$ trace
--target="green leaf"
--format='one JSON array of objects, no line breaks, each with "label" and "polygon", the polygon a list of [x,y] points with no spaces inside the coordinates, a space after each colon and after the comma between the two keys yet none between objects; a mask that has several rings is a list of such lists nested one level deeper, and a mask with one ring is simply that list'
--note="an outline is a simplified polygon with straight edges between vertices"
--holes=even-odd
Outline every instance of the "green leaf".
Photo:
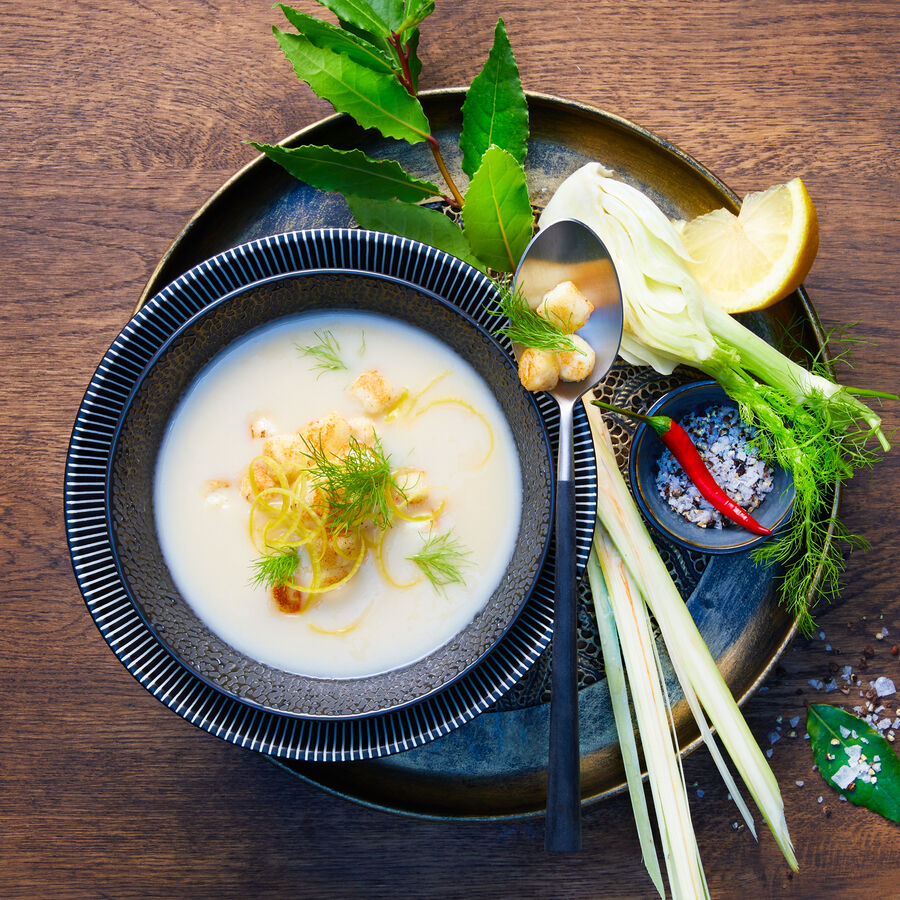
[{"label": "green leaf", "polygon": [[347,22],[366,32],[384,37],[390,37],[391,29],[383,17],[376,12],[372,5],[364,0],[316,0],[330,10],[342,21]]},{"label": "green leaf", "polygon": [[318,96],[331,102],[336,110],[351,115],[363,128],[376,127],[384,136],[405,140],[413,144],[426,139],[430,132],[428,121],[418,100],[409,93],[394,76],[376,72],[340,54],[316,46],[304,36],[285,33],[273,28],[274,33],[283,51],[300,79],[307,83]]},{"label": "green leaf", "polygon": [[286,18],[305,37],[317,47],[344,54],[354,61],[374,70],[389,74],[394,73],[391,57],[379,48],[341,28],[295,10],[283,4],[279,4]]},{"label": "green leaf", "polygon": [[481,165],[473,176],[466,193],[462,214],[465,234],[474,253],[489,266],[499,271],[513,272],[533,233],[533,214],[528,193],[524,169],[508,152],[494,145],[485,152]]},{"label": "green leaf", "polygon": [[[816,763],[822,776],[828,785],[851,802],[874,811],[895,822],[900,822],[900,761],[889,742],[863,720],[842,709],[826,705],[811,705],[808,710],[807,727]],[[833,779],[848,774],[856,774],[856,778],[843,790]],[[869,766],[874,771],[869,775]]]},{"label": "green leaf", "polygon": [[434,0],[404,0],[404,9],[403,20],[398,31],[404,31],[417,26],[434,11],[435,5]]},{"label": "green leaf", "polygon": [[529,128],[527,103],[515,58],[508,39],[503,20],[499,18],[495,31],[494,43],[484,67],[471,83],[462,108],[463,120],[460,142],[462,153],[462,170],[472,178],[485,152],[492,144],[507,150],[520,164],[525,161]]},{"label": "green leaf", "polygon": [[382,161],[373,159],[357,149],[346,151],[324,146],[306,145],[293,148],[249,142],[296,178],[324,191],[333,191],[375,199],[387,200],[395,198],[407,202],[429,199],[442,194],[436,185],[408,174],[395,160]]},{"label": "green leaf", "polygon": [[419,43],[420,33],[419,28],[414,28],[409,34],[406,45],[408,56],[408,62],[413,89],[417,91],[419,78],[422,67],[422,63],[417,52]]},{"label": "green leaf", "polygon": [[351,23],[344,20],[339,20],[341,29],[346,31],[355,36],[365,43],[370,43],[386,55],[393,60],[395,57],[395,52],[386,37],[366,31],[357,27]]},{"label": "green leaf", "polygon": [[405,8],[404,0],[370,0],[370,6],[377,16],[385,22],[391,31],[397,31],[398,27],[403,21],[405,17]]},{"label": "green leaf", "polygon": [[393,201],[370,200],[347,195],[346,199],[352,213],[361,227],[368,229],[396,234],[426,243],[455,256],[483,271],[485,266],[475,258],[459,227],[449,218],[438,211],[425,207]]}]

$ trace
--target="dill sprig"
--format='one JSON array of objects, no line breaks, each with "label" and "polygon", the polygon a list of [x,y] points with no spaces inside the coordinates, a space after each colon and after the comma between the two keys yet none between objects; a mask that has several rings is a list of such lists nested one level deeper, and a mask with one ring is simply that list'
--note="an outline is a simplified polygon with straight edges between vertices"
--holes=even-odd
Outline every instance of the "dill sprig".
[{"label": "dill sprig", "polygon": [[272,588],[289,582],[293,576],[300,562],[297,552],[293,549],[287,549],[282,551],[261,555],[251,563],[251,567],[254,571],[251,581],[252,584]]},{"label": "dill sprig", "polygon": [[335,371],[346,370],[347,368],[340,355],[341,350],[339,341],[330,330],[313,332],[319,343],[306,346],[295,345],[297,350],[304,356],[312,357],[316,361],[311,369],[320,371],[319,377],[327,371]]},{"label": "dill sprig", "polygon": [[427,537],[423,537],[423,546],[419,551],[406,559],[416,564],[435,589],[440,590],[449,585],[456,583],[464,585],[465,581],[462,572],[463,568],[471,564],[470,555],[471,551],[455,537],[451,530],[438,535],[431,532]]},{"label": "dill sprig", "polygon": [[370,521],[382,530],[389,527],[395,514],[391,498],[405,499],[404,491],[396,481],[389,456],[376,434],[370,445],[362,443],[351,435],[347,452],[338,457],[329,455],[322,447],[306,441],[307,455],[311,460],[310,476],[315,486],[323,491],[328,508],[329,526],[336,529],[355,529]]},{"label": "dill sprig", "polygon": [[865,443],[875,432],[875,428],[859,424],[852,397],[846,396],[846,423],[839,429],[835,424],[836,399],[807,395],[802,401],[786,390],[761,383],[745,373],[725,365],[714,373],[729,395],[739,403],[742,420],[760,428],[753,448],[768,462],[775,462],[792,474],[795,492],[793,511],[787,528],[755,551],[754,559],[759,562],[780,564],[783,568],[781,579],[782,598],[789,611],[797,617],[800,630],[808,635],[814,629],[811,611],[816,594],[830,600],[838,596],[840,576],[845,566],[844,551],[867,546],[865,539],[846,530],[834,513],[834,486],[851,478],[855,470],[872,465],[879,454]]},{"label": "dill sprig", "polygon": [[576,347],[572,339],[558,325],[541,317],[534,311],[524,295],[521,286],[512,289],[510,283],[495,280],[494,285],[500,296],[498,307],[487,311],[492,315],[509,319],[508,323],[496,329],[495,334],[502,335],[526,348],[534,348],[550,352],[561,352],[574,351]]}]

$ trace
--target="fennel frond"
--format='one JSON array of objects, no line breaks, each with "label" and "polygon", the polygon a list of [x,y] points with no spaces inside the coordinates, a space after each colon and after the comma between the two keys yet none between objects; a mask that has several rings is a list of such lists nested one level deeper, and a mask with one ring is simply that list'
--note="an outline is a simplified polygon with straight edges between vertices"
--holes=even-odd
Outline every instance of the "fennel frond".
[{"label": "fennel frond", "polygon": [[423,546],[414,554],[406,558],[415,563],[436,590],[440,590],[451,584],[465,584],[463,569],[470,564],[469,556],[471,551],[460,541],[456,538],[451,529],[439,535],[432,533],[423,538]]},{"label": "fennel frond", "polygon": [[338,340],[331,331],[327,329],[321,332],[314,332],[317,343],[305,346],[295,345],[301,355],[311,357],[315,361],[312,367],[313,370],[318,370],[321,376],[324,372],[346,370],[347,368],[340,355],[341,351],[340,344]]},{"label": "fennel frond", "polygon": [[576,351],[576,346],[570,335],[566,334],[557,324],[541,317],[534,311],[524,295],[520,286],[513,289],[507,281],[494,280],[494,284],[500,296],[498,308],[487,310],[492,316],[508,318],[508,323],[496,329],[495,334],[504,335],[511,341],[525,348],[533,348],[549,352],[559,352]]},{"label": "fennel frond", "polygon": [[295,548],[291,548],[278,552],[268,553],[260,556],[251,563],[253,574],[251,578],[251,584],[272,588],[289,582],[298,568],[300,560]]},{"label": "fennel frond", "polygon": [[338,458],[328,453],[321,447],[306,441],[307,455],[311,461],[309,476],[314,486],[323,492],[329,515],[329,527],[337,530],[358,528],[370,520],[381,530],[388,528],[393,520],[395,508],[391,501],[393,497],[404,498],[403,488],[397,483],[390,459],[377,436],[373,437],[371,444],[360,443],[351,435],[347,452]]}]

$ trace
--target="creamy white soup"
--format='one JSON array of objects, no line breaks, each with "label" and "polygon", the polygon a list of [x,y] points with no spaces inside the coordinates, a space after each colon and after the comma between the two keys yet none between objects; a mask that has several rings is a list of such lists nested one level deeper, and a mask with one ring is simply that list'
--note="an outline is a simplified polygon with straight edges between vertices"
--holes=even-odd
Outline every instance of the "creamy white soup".
[{"label": "creamy white soup", "polygon": [[[156,524],[164,556],[180,593],[212,631],[246,655],[286,671],[320,677],[355,677],[387,671],[420,659],[455,636],[476,616],[504,575],[517,535],[521,504],[520,472],[512,433],[490,388],[464,360],[426,332],[386,317],[360,313],[298,315],[261,329],[224,351],[204,370],[182,400],[169,424],[157,464],[154,494]],[[268,586],[251,583],[260,552],[250,538],[247,469],[267,445],[259,433],[292,435],[328,415],[372,429],[397,476],[406,485],[411,471],[424,499],[383,532],[382,558],[369,546],[355,574],[338,588],[308,597],[300,612],[284,612]],[[443,535],[457,553],[454,558],[464,582],[434,585],[413,557]],[[361,402],[358,378],[374,371],[394,393],[378,412],[367,412]],[[300,350],[332,345],[324,354]]]}]

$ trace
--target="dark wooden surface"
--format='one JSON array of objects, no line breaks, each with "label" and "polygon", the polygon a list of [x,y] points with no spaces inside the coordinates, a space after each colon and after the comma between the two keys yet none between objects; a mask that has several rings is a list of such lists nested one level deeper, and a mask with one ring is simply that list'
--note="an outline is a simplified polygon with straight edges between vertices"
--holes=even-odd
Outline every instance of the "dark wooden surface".
[{"label": "dark wooden surface", "polygon": [[[267,3],[232,0],[84,0],[44,6],[9,0],[1,6],[3,152],[0,156],[2,344],[2,497],[0,658],[0,896],[13,898],[268,897],[622,898],[651,896],[625,799],[589,808],[584,817],[584,851],[575,857],[544,854],[542,821],[465,825],[414,821],[359,807],[294,780],[259,757],[201,732],[169,711],[132,680],[104,643],[84,608],[68,562],[61,513],[63,461],[73,417],[95,364],[126,320],[153,266],[191,213],[252,154],[241,139],[277,140],[330,111],[295,79],[268,30],[279,18]],[[696,156],[741,194],[801,175],[819,209],[822,248],[807,285],[826,326],[858,321],[856,367],[845,379],[860,385],[897,390],[900,348],[898,221],[898,9],[891,2],[656,2],[442,0],[423,37],[424,88],[467,84],[487,53],[496,16],[505,17],[526,87],[594,104],[641,123]],[[706,793],[691,802],[712,896],[723,898],[899,898],[900,829],[870,812],[839,802],[815,773],[801,724],[798,738],[778,741],[771,761],[783,791],[802,873],[791,877],[768,833],[757,844],[741,830],[704,750],[686,762],[687,781]],[[894,453],[847,488],[843,517],[874,546],[850,557],[842,599],[818,615],[826,639],[799,640],[745,712],[759,740],[822,697],[808,683],[874,649],[866,674],[900,678],[900,663],[888,650],[900,637],[896,558],[900,547],[900,454]],[[900,419],[896,404],[885,411],[890,428]],[[884,625],[891,633],[882,643],[872,637]],[[827,698],[852,706],[853,696]]]}]

